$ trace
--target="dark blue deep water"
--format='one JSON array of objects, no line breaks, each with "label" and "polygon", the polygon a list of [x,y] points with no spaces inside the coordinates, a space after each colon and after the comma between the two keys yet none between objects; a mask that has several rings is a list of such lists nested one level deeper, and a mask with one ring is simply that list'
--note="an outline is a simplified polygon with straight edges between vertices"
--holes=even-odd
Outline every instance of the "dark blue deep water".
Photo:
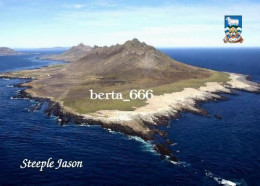
[{"label": "dark blue deep water", "polygon": [[[161,185],[217,185],[221,183],[237,183],[237,185],[260,185],[260,95],[239,91],[237,96],[225,95],[229,100],[216,103],[208,103],[201,105],[210,113],[211,117],[200,116],[189,113],[183,114],[180,119],[171,121],[171,126],[165,129],[170,137],[177,144],[171,148],[182,163],[178,166],[161,159],[159,155],[152,150],[152,146],[137,138],[133,138],[117,133],[110,132],[98,126],[79,126],[72,123],[62,126],[57,121],[55,117],[49,117],[43,114],[44,106],[41,110],[29,111],[37,102],[23,99],[9,99],[22,89],[10,86],[26,81],[17,79],[8,80],[0,78],[0,185],[16,184],[21,185],[31,184],[68,185],[98,184]],[[249,74],[255,81],[260,82],[260,48],[212,49],[173,48],[175,49],[160,49],[177,60],[198,66],[217,70]],[[58,62],[48,61],[40,61],[36,58],[45,53],[52,53],[47,51],[29,51],[42,53],[8,57],[0,57],[0,72],[22,69],[35,68]],[[23,159],[40,160],[46,160],[51,157],[55,160],[61,159],[68,160],[78,160],[83,161],[83,168],[77,169],[45,169],[41,172],[37,169],[19,169]],[[224,118],[220,121],[211,115],[216,114],[220,115]]]}]

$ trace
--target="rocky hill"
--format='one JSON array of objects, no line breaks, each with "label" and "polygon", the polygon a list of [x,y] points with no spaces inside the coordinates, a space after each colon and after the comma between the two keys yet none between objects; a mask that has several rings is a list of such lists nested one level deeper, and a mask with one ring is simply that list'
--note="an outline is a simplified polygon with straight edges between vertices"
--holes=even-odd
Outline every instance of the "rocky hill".
[{"label": "rocky hill", "polygon": [[105,79],[109,78],[115,80],[135,80],[133,79],[144,80],[150,81],[153,85],[157,84],[160,85],[175,81],[193,78],[203,78],[211,76],[208,70],[191,66],[175,61],[165,54],[150,46],[143,42],[138,41],[137,39],[125,42],[123,45],[119,45],[119,44],[108,47],[95,47],[84,56],[77,61],[68,65],[67,68],[71,73],[76,74],[80,76],[94,75],[101,76]]},{"label": "rocky hill", "polygon": [[87,54],[88,52],[92,50],[92,47],[85,45],[81,43],[79,45],[75,46],[74,46],[65,52],[62,53],[57,55],[52,55],[44,56],[40,59],[46,59],[62,61],[76,61]]},{"label": "rocky hill", "polygon": [[23,53],[17,52],[7,47],[0,47],[0,56],[6,56],[15,55],[19,55]]}]

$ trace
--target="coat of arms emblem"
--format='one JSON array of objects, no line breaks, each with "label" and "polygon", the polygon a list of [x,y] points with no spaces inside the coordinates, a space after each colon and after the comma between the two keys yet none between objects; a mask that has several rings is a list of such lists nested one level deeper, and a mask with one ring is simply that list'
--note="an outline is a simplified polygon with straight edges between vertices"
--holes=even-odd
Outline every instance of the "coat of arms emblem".
[{"label": "coat of arms emblem", "polygon": [[225,24],[225,28],[224,30],[226,35],[224,39],[223,38],[224,43],[241,43],[243,42],[243,38],[241,37],[242,29],[242,16],[226,15],[225,18],[224,22]]}]

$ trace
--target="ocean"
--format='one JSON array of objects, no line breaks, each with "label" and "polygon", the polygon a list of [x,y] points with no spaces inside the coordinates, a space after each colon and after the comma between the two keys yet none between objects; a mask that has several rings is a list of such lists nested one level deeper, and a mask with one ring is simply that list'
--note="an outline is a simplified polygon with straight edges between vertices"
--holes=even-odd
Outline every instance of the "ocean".
[{"label": "ocean", "polygon": [[[238,95],[224,95],[229,100],[216,103],[203,103],[202,107],[208,111],[211,116],[207,117],[186,113],[182,113],[180,118],[172,120],[169,127],[160,127],[167,131],[169,138],[176,143],[171,147],[176,157],[182,162],[178,166],[160,158],[159,154],[154,151],[152,145],[136,137],[127,136],[120,133],[110,131],[99,126],[86,126],[69,123],[61,126],[55,117],[49,117],[44,114],[45,105],[39,110],[31,110],[38,102],[26,99],[12,99],[21,88],[12,86],[27,80],[17,79],[0,79],[0,185],[17,184],[21,185],[36,184],[59,185],[107,184],[112,185],[118,184],[135,185],[210,185],[230,184],[245,185],[260,185],[260,95],[246,92],[237,91]],[[251,76],[253,81],[260,82],[260,48],[164,48],[160,50],[177,60],[197,66],[216,70],[246,74]],[[18,56],[0,56],[0,72],[4,72],[22,69],[31,69],[62,62],[37,60],[39,56],[51,53],[58,53],[62,51],[30,50],[31,54]],[[83,161],[83,167],[71,169],[45,169],[41,172],[37,169],[19,169],[24,159],[39,160],[47,160],[51,157],[55,160],[78,160]],[[222,120],[213,117],[214,114],[222,115]]]}]

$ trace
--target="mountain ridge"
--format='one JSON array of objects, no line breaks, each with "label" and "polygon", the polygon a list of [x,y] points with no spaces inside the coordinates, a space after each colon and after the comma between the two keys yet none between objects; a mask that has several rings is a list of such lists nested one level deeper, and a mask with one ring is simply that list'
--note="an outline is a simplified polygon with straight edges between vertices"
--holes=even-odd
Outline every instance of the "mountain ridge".
[{"label": "mountain ridge", "polygon": [[[174,60],[165,54],[159,51],[154,47],[147,44],[136,39],[127,41],[121,45],[117,44],[109,47],[106,46],[102,47],[95,47],[91,50],[86,53],[83,57],[78,60],[71,63],[67,66],[67,70],[74,71],[78,73],[83,73],[87,75],[97,75],[106,77],[110,77],[112,76],[117,79],[125,79],[126,76],[131,79],[146,78],[151,78],[157,81],[161,79],[160,83],[165,80],[166,82],[171,81],[173,78],[177,80],[180,79],[186,79],[192,77],[196,78],[198,72],[202,75],[201,78],[210,76],[206,70],[181,63]],[[189,74],[184,75],[182,74],[189,71]]]},{"label": "mountain ridge", "polygon": [[51,55],[43,56],[40,58],[42,59],[62,61],[66,61],[70,62],[75,61],[79,59],[85,55],[88,52],[92,50],[92,47],[91,47],[87,45],[83,45],[85,44],[81,43],[77,45],[72,47],[66,51],[60,54]]}]

